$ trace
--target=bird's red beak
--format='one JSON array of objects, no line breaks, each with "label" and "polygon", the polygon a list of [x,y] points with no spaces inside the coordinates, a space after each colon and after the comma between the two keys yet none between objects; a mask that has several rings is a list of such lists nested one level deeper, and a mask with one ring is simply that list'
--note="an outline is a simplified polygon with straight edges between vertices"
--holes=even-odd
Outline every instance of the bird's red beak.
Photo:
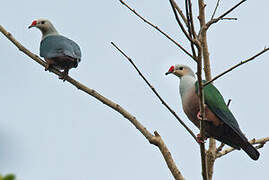
[{"label": "bird's red beak", "polygon": [[36,26],[37,22],[35,19],[30,26],[27,28],[31,28]]},{"label": "bird's red beak", "polygon": [[174,66],[171,66],[168,71],[168,72],[165,73],[165,75],[166,75],[170,74],[174,72]]}]

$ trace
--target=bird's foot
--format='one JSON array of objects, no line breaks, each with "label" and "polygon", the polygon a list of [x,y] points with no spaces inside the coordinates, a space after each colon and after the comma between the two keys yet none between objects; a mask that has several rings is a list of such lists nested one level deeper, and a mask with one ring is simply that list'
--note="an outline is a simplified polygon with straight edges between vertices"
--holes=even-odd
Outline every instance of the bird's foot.
[{"label": "bird's foot", "polygon": [[202,120],[202,116],[200,112],[200,110],[197,114],[197,118],[198,120]]},{"label": "bird's foot", "polygon": [[196,141],[200,144],[205,143],[205,141],[207,138],[206,137],[202,138],[200,134],[201,133],[197,134],[196,139]]},{"label": "bird's foot", "polygon": [[50,71],[51,66],[48,62],[45,67],[45,71]]},{"label": "bird's foot", "polygon": [[63,80],[63,82],[67,79],[68,75],[68,71],[70,70],[66,69],[68,70],[65,69],[61,74],[59,77],[59,79]]}]

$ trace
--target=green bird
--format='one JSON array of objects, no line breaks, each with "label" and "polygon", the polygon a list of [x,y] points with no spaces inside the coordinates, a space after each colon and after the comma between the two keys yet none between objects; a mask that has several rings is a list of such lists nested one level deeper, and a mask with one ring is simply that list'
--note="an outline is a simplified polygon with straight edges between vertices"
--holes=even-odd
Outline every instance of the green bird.
[{"label": "green bird", "polygon": [[[205,109],[206,120],[204,124],[205,130],[205,137],[207,138],[212,137],[234,148],[239,150],[242,148],[248,155],[248,156],[254,160],[258,159],[260,155],[256,148],[251,145],[248,140],[242,132],[239,127],[239,125],[234,116],[227,106],[222,96],[216,87],[212,84],[209,84],[204,87],[204,91]],[[180,78],[180,93],[182,101],[183,109],[188,118],[200,129],[200,123],[201,117],[199,105],[198,88],[198,81],[196,81],[195,75],[191,68],[185,65],[174,65],[176,66],[171,66],[169,70],[166,75],[170,74],[174,74]],[[203,142],[202,141],[198,133],[197,138],[199,143]]]}]

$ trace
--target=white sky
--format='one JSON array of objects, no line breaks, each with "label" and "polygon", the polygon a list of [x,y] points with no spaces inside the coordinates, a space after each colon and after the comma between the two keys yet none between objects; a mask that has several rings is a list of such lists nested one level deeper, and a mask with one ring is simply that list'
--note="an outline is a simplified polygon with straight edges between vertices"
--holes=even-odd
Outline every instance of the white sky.
[{"label": "white sky", "polygon": [[[15,173],[19,179],[30,180],[87,179],[126,179],[130,180],[145,179],[173,179],[158,149],[150,144],[126,119],[101,103],[65,82],[59,81],[55,75],[45,72],[43,68],[15,48],[4,36],[0,34],[0,41],[2,65],[0,76],[0,107],[1,111],[0,130],[0,173]],[[199,147],[177,121],[161,104],[127,61],[109,44],[112,40],[130,56],[148,79],[185,122],[198,134],[198,129],[191,124],[183,113],[178,89],[179,81],[176,77],[167,77],[163,74],[174,64],[186,64],[194,68],[195,63],[173,44],[135,16],[117,1],[62,1],[38,1],[34,0],[20,1],[10,0],[1,2],[0,12],[1,24],[18,40],[30,50],[38,55],[41,35],[37,29],[26,29],[35,18],[49,18],[59,32],[76,41],[82,49],[82,61],[77,68],[70,71],[71,76],[116,102],[133,114],[151,132],[158,130],[171,152],[178,167],[186,179],[201,179],[201,172]],[[222,21],[210,29],[208,37],[213,76],[262,50],[268,43],[268,1],[247,1],[228,17],[237,17],[239,21]],[[265,54],[254,61],[237,69],[214,83],[222,93],[226,100],[232,99],[231,108],[247,138],[260,138],[268,136],[268,113],[269,86],[267,82],[268,60],[269,54]],[[263,149],[259,150],[261,154],[259,161],[253,161],[242,151],[236,151],[216,161],[214,179],[264,179],[268,178],[269,148],[267,144]],[[128,3],[139,12],[172,36],[185,47],[190,46],[177,26],[168,1],[155,1],[129,0]],[[217,13],[219,15],[238,1],[222,1]],[[210,17],[215,5],[215,1],[208,1],[206,9]],[[178,3],[182,8],[184,0]]]}]

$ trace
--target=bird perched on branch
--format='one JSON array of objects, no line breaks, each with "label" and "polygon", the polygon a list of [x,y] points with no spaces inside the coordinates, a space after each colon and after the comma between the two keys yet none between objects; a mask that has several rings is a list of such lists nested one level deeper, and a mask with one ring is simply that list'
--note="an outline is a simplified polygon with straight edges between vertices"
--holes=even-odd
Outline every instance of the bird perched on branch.
[{"label": "bird perched on branch", "polygon": [[[227,106],[222,96],[216,87],[212,84],[209,84],[203,88],[204,92],[205,108],[205,119],[204,123],[205,133],[205,138],[212,137],[236,149],[240,150],[241,148],[247,153],[249,157],[256,161],[259,157],[259,153],[255,147],[250,144],[245,136],[240,129],[238,124],[235,118],[232,113]],[[196,81],[195,74],[188,66],[184,65],[174,65],[176,66],[171,66],[169,70],[165,75],[173,74],[180,78],[180,93],[182,101],[183,109],[188,118],[200,129],[200,120],[202,120],[200,112],[198,92],[198,81]],[[198,138],[197,136],[199,143],[199,135]]]},{"label": "bird perched on branch", "polygon": [[76,68],[81,60],[81,54],[80,47],[73,41],[59,34],[53,25],[49,20],[43,19],[37,19],[39,20],[34,20],[30,26],[28,28],[36,27],[37,28],[42,32],[42,39],[40,45],[40,56],[44,58],[47,63],[45,70],[49,70],[51,66],[59,70],[64,70],[59,78],[65,80],[65,79],[68,75],[69,70],[72,68]]}]

